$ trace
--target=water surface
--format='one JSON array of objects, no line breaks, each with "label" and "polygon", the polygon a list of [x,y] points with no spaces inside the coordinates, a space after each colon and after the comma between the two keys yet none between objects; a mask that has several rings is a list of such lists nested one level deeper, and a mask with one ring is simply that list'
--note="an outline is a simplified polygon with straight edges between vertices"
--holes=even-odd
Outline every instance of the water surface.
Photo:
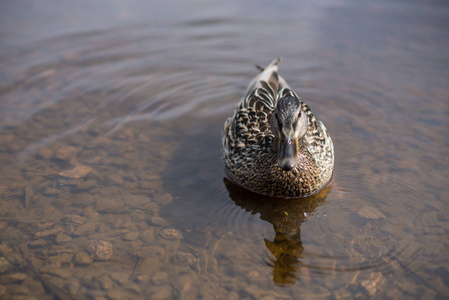
[{"label": "water surface", "polygon": [[[347,0],[332,2],[326,0],[278,3],[229,1],[220,4],[201,1],[173,3],[64,1],[6,1],[0,5],[0,296],[13,299],[25,295],[39,298],[178,299],[267,299],[320,298],[444,299],[449,295],[448,218],[449,74],[449,6],[441,1],[382,1],[370,4]],[[282,55],[281,73],[327,127],[335,144],[336,165],[332,183],[313,198],[280,201],[258,196],[238,188],[224,178],[220,140],[222,127],[257,71],[254,64],[263,65]]]}]

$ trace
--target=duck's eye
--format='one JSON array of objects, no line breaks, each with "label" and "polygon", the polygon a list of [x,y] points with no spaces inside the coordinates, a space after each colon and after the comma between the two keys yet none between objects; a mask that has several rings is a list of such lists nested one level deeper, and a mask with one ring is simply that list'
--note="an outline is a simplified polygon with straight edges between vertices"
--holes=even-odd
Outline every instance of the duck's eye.
[{"label": "duck's eye", "polygon": [[298,118],[302,116],[301,115],[302,112],[300,108],[298,115]]}]

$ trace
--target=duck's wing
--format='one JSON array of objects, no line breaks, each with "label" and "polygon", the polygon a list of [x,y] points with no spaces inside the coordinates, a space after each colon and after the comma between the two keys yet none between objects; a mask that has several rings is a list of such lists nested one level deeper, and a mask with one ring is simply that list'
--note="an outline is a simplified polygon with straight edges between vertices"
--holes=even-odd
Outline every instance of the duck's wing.
[{"label": "duck's wing", "polygon": [[270,129],[269,122],[270,116],[276,105],[278,99],[278,95],[281,90],[288,89],[288,85],[284,79],[278,75],[278,67],[282,59],[278,58],[274,60],[252,80],[247,89],[246,95],[239,104],[233,116],[226,121],[223,133],[223,142],[224,148],[235,149],[247,147],[248,144],[259,143],[269,143],[274,137]]}]

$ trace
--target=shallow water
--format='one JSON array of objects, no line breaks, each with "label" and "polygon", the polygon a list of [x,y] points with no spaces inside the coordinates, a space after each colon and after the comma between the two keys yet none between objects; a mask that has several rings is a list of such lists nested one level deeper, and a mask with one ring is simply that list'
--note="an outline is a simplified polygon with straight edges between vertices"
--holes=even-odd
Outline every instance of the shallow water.
[{"label": "shallow water", "polygon": [[[79,1],[7,1],[0,4],[0,250],[0,298],[79,299],[89,298],[134,299],[267,299],[312,298],[445,299],[449,293],[448,145],[449,115],[449,6],[442,1],[382,1],[368,4],[348,0],[333,2],[323,0],[314,2],[212,3],[205,1],[170,3]],[[336,165],[332,183],[317,195],[304,199],[279,201],[255,195],[238,188],[224,178],[220,140],[221,128],[257,72],[253,65],[263,65],[282,55],[281,73],[327,127],[335,144]],[[94,245],[104,252],[91,253]]]}]

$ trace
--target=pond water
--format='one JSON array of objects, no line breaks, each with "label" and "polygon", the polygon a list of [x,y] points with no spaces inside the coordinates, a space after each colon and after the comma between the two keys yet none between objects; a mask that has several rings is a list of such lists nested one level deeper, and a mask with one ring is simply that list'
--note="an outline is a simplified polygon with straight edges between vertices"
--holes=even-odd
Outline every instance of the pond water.
[{"label": "pond water", "polygon": [[[2,1],[0,11],[0,298],[11,299],[324,299],[443,299],[449,296],[449,157],[449,5],[443,1],[389,1],[363,2],[350,0],[328,1],[178,1],[49,1]],[[330,185],[314,197],[281,201],[258,196],[238,188],[224,178],[220,137],[223,124],[245,92],[246,86],[258,72],[254,65],[265,65],[278,55],[284,58],[279,71],[329,130],[335,146],[335,173]]]}]

